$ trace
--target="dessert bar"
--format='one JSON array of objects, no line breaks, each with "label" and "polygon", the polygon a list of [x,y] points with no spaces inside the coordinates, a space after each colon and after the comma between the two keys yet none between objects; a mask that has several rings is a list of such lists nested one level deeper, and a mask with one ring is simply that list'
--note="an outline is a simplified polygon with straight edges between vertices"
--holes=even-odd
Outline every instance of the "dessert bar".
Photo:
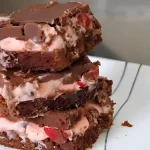
[{"label": "dessert bar", "polygon": [[0,63],[3,67],[8,68],[26,69],[37,70],[49,70],[52,72],[60,71],[67,67],[68,67],[86,53],[90,51],[98,44],[102,41],[101,34],[101,26],[97,20],[93,15],[87,3],[75,2],[70,2],[62,4],[57,2],[52,2],[47,4],[41,4],[33,5],[24,9],[15,12],[9,16],[1,16],[0,19]]},{"label": "dessert bar", "polygon": [[83,105],[86,101],[86,100],[91,98],[93,93],[97,88],[98,84],[99,72],[99,62],[93,63],[89,60],[86,56],[81,58],[78,62],[74,63],[71,67],[67,69],[57,73],[43,72],[44,71],[38,72],[29,72],[31,71],[24,72],[21,70],[6,70],[0,71],[0,93],[5,99],[7,103],[9,109],[12,115],[16,116],[27,117],[31,117],[40,116],[48,110],[65,110],[74,108]]}]

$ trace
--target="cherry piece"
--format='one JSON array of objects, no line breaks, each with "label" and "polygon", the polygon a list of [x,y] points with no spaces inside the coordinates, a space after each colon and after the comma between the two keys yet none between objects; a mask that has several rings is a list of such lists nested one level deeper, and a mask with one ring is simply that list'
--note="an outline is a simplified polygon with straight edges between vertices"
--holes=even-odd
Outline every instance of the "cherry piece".
[{"label": "cherry piece", "polygon": [[86,88],[87,86],[87,84],[79,80],[77,81],[76,81],[78,85],[82,88]]},{"label": "cherry piece", "polygon": [[81,25],[86,28],[89,28],[91,23],[91,21],[89,17],[86,13],[82,13],[78,15],[78,20]]},{"label": "cherry piece", "polygon": [[51,140],[59,144],[60,144],[66,143],[67,139],[68,141],[69,135],[61,130],[53,128],[48,127],[44,127],[44,130],[45,132]]}]

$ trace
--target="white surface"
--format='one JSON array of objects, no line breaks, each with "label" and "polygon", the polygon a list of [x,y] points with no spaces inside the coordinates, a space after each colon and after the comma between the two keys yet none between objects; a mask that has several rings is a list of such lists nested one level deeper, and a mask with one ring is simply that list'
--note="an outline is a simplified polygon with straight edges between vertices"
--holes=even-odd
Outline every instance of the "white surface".
[{"label": "white surface", "polygon": [[[150,84],[150,66],[141,66],[137,64],[127,63],[127,67],[125,62],[110,60],[102,58],[90,57],[92,61],[98,60],[101,62],[100,73],[102,76],[106,76],[114,81],[113,91],[115,91],[112,96],[112,99],[117,103],[115,107],[115,115],[114,124],[109,131],[107,140],[107,144],[105,144],[106,137],[107,131],[103,132],[100,137],[96,143],[91,150],[150,150],[150,141],[149,143],[150,135],[150,127],[149,129],[150,121]],[[131,128],[124,127],[120,124],[127,120],[134,126]],[[2,147],[1,146],[0,150],[10,150],[10,149]],[[121,106],[123,108],[120,110]],[[145,148],[142,147],[145,146]]]}]

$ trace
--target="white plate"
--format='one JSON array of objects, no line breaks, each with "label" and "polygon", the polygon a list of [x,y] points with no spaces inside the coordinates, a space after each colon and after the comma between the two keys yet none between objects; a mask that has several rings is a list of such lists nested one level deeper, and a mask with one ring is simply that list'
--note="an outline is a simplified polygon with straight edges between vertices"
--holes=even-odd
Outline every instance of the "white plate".
[{"label": "white plate", "polygon": [[[114,124],[109,131],[104,131],[100,136],[97,142],[93,146],[92,150],[150,150],[150,112],[150,67],[142,65],[113,60],[95,57],[89,57],[93,61],[99,60],[101,62],[100,73],[103,76],[105,76],[114,81],[113,92],[112,98],[116,103],[114,117]],[[127,120],[134,126],[131,128],[121,126],[122,123]],[[0,150],[13,150],[4,147],[0,147]]]}]

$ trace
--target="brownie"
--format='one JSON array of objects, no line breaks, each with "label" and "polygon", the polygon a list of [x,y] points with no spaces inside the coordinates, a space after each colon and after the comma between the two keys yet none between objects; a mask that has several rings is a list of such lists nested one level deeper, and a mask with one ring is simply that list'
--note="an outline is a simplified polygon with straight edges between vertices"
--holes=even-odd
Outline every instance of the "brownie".
[{"label": "brownie", "polygon": [[[95,114],[93,109],[98,108],[96,107],[101,107],[103,108],[102,111],[109,109],[111,114],[113,113],[113,103],[109,97],[109,93],[105,90],[102,91],[104,92],[99,91],[95,91],[95,95],[98,94],[100,95],[95,97],[89,101],[87,100],[88,101],[84,105],[80,107],[74,108],[64,111],[52,111],[52,110],[45,113],[44,116],[33,118],[26,118],[25,120],[29,122],[33,122],[33,123],[37,124],[42,127],[43,126],[48,126],[60,129],[66,130],[72,126],[74,126],[78,120],[79,121],[82,118],[83,114],[86,115],[89,120],[91,119],[92,120],[91,123],[92,125],[93,120],[93,116],[90,115],[91,112],[93,114]],[[103,115],[103,112],[100,116],[105,118],[105,111]],[[90,113],[89,112],[88,113],[90,107]],[[108,115],[107,113],[106,116]],[[49,121],[52,120],[54,121]],[[105,128],[105,125],[104,126]]]},{"label": "brownie", "polygon": [[[31,117],[45,115],[45,113],[49,110],[53,110],[58,111],[56,110],[63,111],[71,109],[74,109],[81,106],[86,105],[84,104],[88,101],[94,101],[97,95],[94,94],[100,91],[103,98],[107,94],[111,95],[112,81],[106,79],[104,80],[99,79],[99,81],[96,86],[92,91],[88,91],[87,87],[79,91],[71,93],[66,93],[62,95],[55,99],[55,100],[50,98],[46,99],[36,99],[33,101],[22,102],[17,105],[14,111],[18,113],[13,115],[15,116],[17,115],[20,117],[33,118]],[[107,85],[107,89],[104,88],[104,85]],[[108,93],[105,93],[106,92]]]},{"label": "brownie", "polygon": [[37,70],[49,70],[52,72],[60,71],[68,67],[82,56],[93,49],[96,45],[102,42],[101,33],[101,26],[97,19],[93,15],[90,9],[88,4],[83,2],[70,2],[62,4],[57,2],[52,2],[47,4],[39,4],[30,6],[22,10],[20,10],[11,14],[9,19],[7,15],[6,18],[0,18],[0,63],[3,67],[8,68],[26,69]]},{"label": "brownie", "polygon": [[88,4],[84,2],[73,2],[61,3],[53,1],[46,4],[38,4],[32,5],[24,9],[14,12],[10,15],[0,15],[0,144],[12,148],[26,150],[32,150],[36,149],[41,150],[84,150],[91,147],[96,141],[101,132],[105,129],[109,129],[112,124],[113,120],[114,104],[110,97],[112,93],[112,86],[113,82],[104,77],[99,75],[99,70],[100,62],[94,62],[92,63],[86,55],[90,51],[98,44],[102,42],[101,31],[101,25],[94,16]]},{"label": "brownie", "polygon": [[[8,147],[26,150],[30,150],[34,149],[43,150],[49,149],[50,150],[80,150],[78,149],[84,150],[89,147],[91,147],[96,141],[101,132],[105,129],[110,128],[113,120],[113,108],[114,104],[106,93],[106,97],[102,97],[98,94],[96,102],[87,102],[85,106],[63,112],[54,112],[50,111],[46,116],[36,118],[23,120],[22,119],[16,120],[9,115],[8,112],[7,106],[1,97],[0,113],[1,117],[0,118],[0,144]],[[55,116],[55,120],[53,117],[51,116]],[[70,119],[70,124],[68,123]],[[49,114],[49,119],[48,117]]]},{"label": "brownie", "polygon": [[[8,106],[9,110],[13,113],[10,113],[15,116],[27,117],[31,117],[43,115],[47,110],[65,110],[74,108],[83,105],[94,93],[98,88],[101,83],[98,83],[99,75],[99,62],[93,63],[89,60],[86,56],[81,58],[78,62],[75,63],[69,68],[60,72],[55,73],[45,72],[32,72],[28,71],[24,72],[21,70],[9,70],[5,71],[5,70],[0,71],[0,89],[1,87],[0,94],[6,99]],[[105,81],[111,86],[112,82],[110,81]]]},{"label": "brownie", "polygon": [[[62,145],[58,145],[54,143],[54,142],[49,139],[45,140],[42,144],[41,142],[42,145],[38,144],[35,143],[35,144],[30,141],[27,138],[25,143],[22,143],[22,141],[16,134],[16,139],[14,139],[10,140],[6,135],[5,133],[1,133],[0,136],[3,138],[0,138],[0,144],[5,146],[8,147],[16,149],[27,150],[35,150],[35,147],[38,150],[86,150],[86,148],[91,148],[92,146],[97,140],[100,134],[103,130],[100,125],[96,125],[98,126],[93,127],[87,131],[86,132],[84,136],[78,136],[76,140],[68,142]],[[44,142],[44,146],[42,146],[43,144]],[[45,146],[47,147],[44,147]]]}]

